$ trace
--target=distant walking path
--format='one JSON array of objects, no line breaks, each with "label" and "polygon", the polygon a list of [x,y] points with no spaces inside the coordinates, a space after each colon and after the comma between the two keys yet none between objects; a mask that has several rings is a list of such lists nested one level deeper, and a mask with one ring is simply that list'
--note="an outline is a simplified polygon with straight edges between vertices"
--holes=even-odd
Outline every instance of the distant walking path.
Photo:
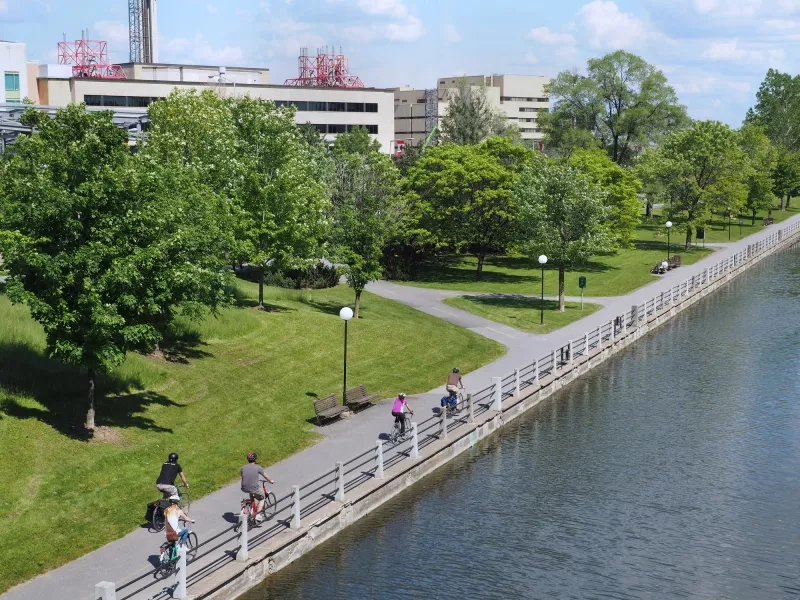
[{"label": "distant walking path", "polygon": [[[722,250],[695,263],[669,272],[650,284],[625,296],[590,300],[603,305],[597,312],[549,334],[539,335],[522,332],[443,304],[441,299],[463,293],[408,287],[381,281],[368,285],[370,292],[405,304],[500,342],[509,350],[503,357],[464,376],[468,391],[477,391],[489,385],[493,376],[502,376],[602,325],[662,292],[777,231],[800,220],[799,214],[782,223],[727,246]],[[117,594],[117,600],[133,600],[168,597],[163,589],[170,585],[170,581],[154,585],[152,576],[146,575],[164,537],[142,528],[81,558],[21,585],[1,596],[1,600],[37,600],[53,598],[76,600],[94,600],[94,585],[100,581],[125,582],[142,575],[142,581]],[[335,460],[346,461],[365,449],[375,448],[375,441],[392,427],[389,399],[354,416],[318,429],[323,438],[319,443],[268,468],[269,474],[277,481],[274,490],[279,499],[291,493],[291,486],[310,481],[334,467]],[[241,496],[238,481],[191,504],[191,515],[197,522],[193,529],[198,534],[201,544],[224,526],[235,522]],[[217,543],[209,556],[194,562],[189,574],[205,568],[209,572],[232,561],[236,542]],[[417,420],[430,417],[443,391],[443,386],[408,398]],[[443,383],[448,373],[441,373]],[[231,473],[231,480],[239,474]]]}]

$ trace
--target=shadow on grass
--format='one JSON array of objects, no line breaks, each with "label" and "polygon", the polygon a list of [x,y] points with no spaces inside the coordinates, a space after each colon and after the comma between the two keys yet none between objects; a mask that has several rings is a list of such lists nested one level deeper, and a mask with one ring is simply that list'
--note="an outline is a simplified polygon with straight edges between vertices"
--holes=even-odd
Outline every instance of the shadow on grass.
[{"label": "shadow on grass", "polygon": [[[83,426],[87,406],[87,377],[85,371],[46,357],[25,345],[0,342],[0,388],[34,398],[43,408],[25,407],[10,397],[0,401],[0,413],[19,419],[35,419],[50,426],[64,435],[74,439],[89,440],[93,434]],[[171,433],[171,429],[158,426],[154,421],[142,415],[149,405],[180,406],[164,395],[150,391],[137,391],[142,385],[136,380],[123,378],[115,374],[98,374],[96,378],[96,423],[98,427],[134,428],[158,432]]]},{"label": "shadow on grass", "polygon": [[188,364],[190,360],[195,359],[208,358],[213,355],[201,348],[209,345],[201,339],[199,331],[173,326],[166,334],[159,346],[165,358],[168,362],[173,362],[183,364]]},{"label": "shadow on grass", "polygon": [[[475,295],[461,296],[461,299],[477,305],[499,308],[510,309],[530,309],[534,308],[540,310],[542,304],[540,299],[517,295],[503,294],[484,294],[480,295]],[[546,300],[544,302],[544,309],[555,311],[559,309],[559,302],[556,300]]]}]

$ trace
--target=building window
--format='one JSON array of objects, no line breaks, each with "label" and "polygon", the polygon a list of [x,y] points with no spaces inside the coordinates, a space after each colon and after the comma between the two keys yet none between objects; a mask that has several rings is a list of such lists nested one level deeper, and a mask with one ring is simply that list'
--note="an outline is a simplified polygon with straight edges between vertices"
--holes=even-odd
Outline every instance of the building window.
[{"label": "building window", "polygon": [[319,133],[323,135],[327,133],[327,125],[325,124],[313,124],[313,126],[317,129]]},{"label": "building window", "polygon": [[323,112],[327,110],[327,102],[309,101],[308,104],[308,111],[316,111]]},{"label": "building window", "polygon": [[328,134],[337,134],[346,133],[347,129],[347,126],[343,124],[328,124]]},{"label": "building window", "polygon": [[85,95],[83,101],[87,106],[106,107],[122,107],[145,108],[154,102],[162,98],[154,97],[122,96]]},{"label": "building window", "polygon": [[342,102],[328,102],[328,111],[337,112],[346,112],[346,103]]},{"label": "building window", "polygon": [[367,125],[365,126],[369,134],[377,135],[378,133],[378,125]]},{"label": "building window", "polygon": [[347,103],[347,112],[365,112],[364,103]]},{"label": "building window", "polygon": [[8,92],[20,92],[20,87],[19,72],[5,72],[5,91]]},{"label": "building window", "polygon": [[378,111],[378,104],[376,103],[366,103],[365,106],[365,112],[372,113],[377,113]]}]

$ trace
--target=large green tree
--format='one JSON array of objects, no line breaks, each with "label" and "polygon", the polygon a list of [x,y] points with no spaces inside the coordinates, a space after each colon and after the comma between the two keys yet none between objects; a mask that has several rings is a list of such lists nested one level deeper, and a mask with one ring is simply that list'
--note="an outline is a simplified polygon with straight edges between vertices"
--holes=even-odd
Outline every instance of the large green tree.
[{"label": "large green tree", "polygon": [[199,182],[195,172],[176,162],[162,162],[143,152],[132,157],[127,144],[127,134],[113,123],[111,112],[87,113],[83,105],[73,105],[49,119],[30,111],[26,118],[38,128],[34,134],[19,138],[5,161],[0,188],[0,250],[11,275],[7,292],[12,301],[27,303],[32,315],[45,329],[48,354],[64,362],[85,368],[88,376],[88,401],[85,424],[88,429],[95,428],[95,373],[120,365],[128,350],[151,348],[158,343],[176,311],[198,312],[201,306],[217,307],[226,302],[226,278],[219,265],[217,197]]},{"label": "large green tree", "polygon": [[770,141],[762,127],[746,122],[739,132],[740,143],[750,163],[751,168],[747,183],[748,190],[745,205],[748,211],[750,211],[753,225],[755,224],[756,215],[759,210],[771,210],[774,205],[776,198],[773,192],[773,173],[777,164],[777,151]]},{"label": "large green tree", "polygon": [[685,109],[678,101],[677,95],[661,71],[634,54],[620,50],[599,58],[589,60],[586,75],[566,71],[558,74],[549,87],[552,104],[552,113],[540,115],[539,122],[546,133],[546,145],[553,151],[568,154],[577,147],[589,147],[591,137],[606,151],[613,162],[628,165],[643,148],[659,139],[668,132],[683,125],[687,120]]},{"label": "large green tree", "polygon": [[689,250],[694,229],[705,224],[713,208],[738,210],[745,205],[748,192],[747,182],[752,172],[752,166],[740,144],[739,134],[728,126],[716,121],[696,121],[690,128],[674,132],[667,137],[653,156],[649,159],[668,199],[667,213],[686,232],[685,249]]},{"label": "large green tree", "polygon": [[488,97],[486,86],[473,84],[464,76],[458,80],[457,87],[447,89],[447,106],[441,124],[439,135],[439,140],[443,143],[452,143],[462,145],[476,145],[491,137],[500,135],[515,139],[519,138],[519,131],[516,125],[510,124],[502,113],[494,109]]},{"label": "large green tree", "polygon": [[800,151],[800,75],[792,76],[773,69],[769,69],[756,95],[757,104],[748,111],[746,121],[763,126],[767,135],[774,145],[793,151]]},{"label": "large green tree", "polygon": [[603,149],[579,149],[572,153],[569,162],[606,192],[606,201],[609,211],[607,222],[611,236],[621,245],[630,247],[637,227],[641,221],[641,202],[638,196],[642,183],[632,170],[621,167],[612,161]]},{"label": "large green tree", "polygon": [[402,216],[402,199],[398,192],[398,172],[390,158],[374,149],[366,152],[337,152],[334,158],[335,169],[331,192],[331,242],[334,260],[345,265],[345,278],[355,294],[354,315],[359,318],[361,296],[367,284],[379,278],[382,273],[381,261],[383,250],[388,240],[394,235]]},{"label": "large green tree", "polygon": [[557,265],[559,274],[559,310],[563,312],[565,308],[564,288],[566,267],[585,261],[594,254],[610,250],[613,242],[604,223],[609,211],[606,205],[606,194],[601,188],[580,171],[563,162],[551,161],[534,169],[530,169],[521,176],[515,187],[515,195],[520,216],[519,228],[523,249],[532,256],[546,254],[548,261]]},{"label": "large green tree", "polygon": [[794,152],[785,148],[779,148],[777,152],[777,159],[775,167],[772,173],[773,183],[773,190],[780,200],[780,207],[783,211],[789,204],[791,196],[796,194],[800,188],[800,152]]},{"label": "large green tree", "polygon": [[[486,256],[495,252],[504,253],[516,240],[515,226],[517,214],[516,204],[512,191],[514,172],[511,166],[501,163],[497,152],[486,146],[465,146],[448,144],[432,148],[409,170],[403,186],[411,196],[411,201],[420,204],[421,224],[440,245],[457,250],[467,249],[475,254],[478,259],[476,278],[480,281]],[[498,152],[505,145],[494,147]],[[512,156],[509,160],[518,160]]]}]

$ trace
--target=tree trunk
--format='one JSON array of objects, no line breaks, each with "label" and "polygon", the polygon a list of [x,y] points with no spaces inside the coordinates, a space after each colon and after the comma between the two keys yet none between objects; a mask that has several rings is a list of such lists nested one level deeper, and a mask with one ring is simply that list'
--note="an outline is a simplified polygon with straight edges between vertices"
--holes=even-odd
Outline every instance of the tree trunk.
[{"label": "tree trunk", "polygon": [[687,226],[686,240],[685,245],[685,251],[689,251],[691,247],[692,237],[692,228],[691,226]]},{"label": "tree trunk", "polygon": [[478,256],[478,266],[476,276],[476,281],[482,281],[482,275],[485,259],[485,253],[481,251]]},{"label": "tree trunk", "polygon": [[651,201],[647,201],[646,204],[646,218],[649,218],[648,219],[653,217],[653,204]]},{"label": "tree trunk", "polygon": [[[785,200],[786,196],[785,194],[781,194],[780,197],[780,209],[781,211],[785,210]],[[770,209],[770,213],[771,215],[771,211]]]},{"label": "tree trunk", "polygon": [[785,208],[786,210],[790,209],[790,205],[791,201],[792,198],[790,194],[787,193]]},{"label": "tree trunk", "polygon": [[751,226],[755,226],[756,217],[757,213],[757,209],[753,207],[752,211],[752,215]]},{"label": "tree trunk", "polygon": [[259,287],[259,293],[258,308],[263,310],[264,306],[264,269],[262,268],[259,273],[258,283]]},{"label": "tree trunk", "polygon": [[565,299],[564,295],[565,291],[565,267],[562,263],[559,266],[559,312],[565,312]]},{"label": "tree trunk", "polygon": [[362,291],[361,289],[355,291],[354,317],[354,318],[359,319],[360,302]]},{"label": "tree trunk", "polygon": [[88,368],[88,407],[85,425],[86,429],[91,430],[95,430],[95,373],[93,368]]}]

